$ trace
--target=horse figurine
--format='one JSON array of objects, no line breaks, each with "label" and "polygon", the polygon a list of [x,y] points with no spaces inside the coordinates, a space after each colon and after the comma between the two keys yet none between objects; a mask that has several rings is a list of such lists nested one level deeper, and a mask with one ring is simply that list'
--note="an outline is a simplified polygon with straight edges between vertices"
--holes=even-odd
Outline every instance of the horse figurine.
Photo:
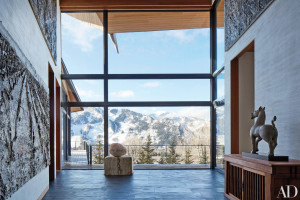
[{"label": "horse figurine", "polygon": [[277,128],[276,128],[274,123],[276,120],[276,116],[274,116],[272,122],[271,120],[272,125],[265,125],[265,117],[266,119],[265,111],[265,107],[259,107],[259,109],[254,111],[251,115],[251,119],[253,119],[257,117],[257,119],[252,127],[251,127],[250,131],[250,135],[252,142],[252,149],[251,154],[256,154],[258,150],[258,144],[262,139],[268,143],[269,145],[269,156],[274,156],[274,150],[277,145],[277,141],[278,133]]}]

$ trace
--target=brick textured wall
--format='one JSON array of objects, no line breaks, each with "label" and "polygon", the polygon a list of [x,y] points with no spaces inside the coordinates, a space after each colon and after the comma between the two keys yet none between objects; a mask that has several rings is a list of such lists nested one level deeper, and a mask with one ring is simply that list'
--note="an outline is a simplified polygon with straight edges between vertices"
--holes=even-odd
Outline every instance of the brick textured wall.
[{"label": "brick textured wall", "polygon": [[19,52],[11,46],[12,40],[0,32],[0,164],[0,199],[6,199],[10,196],[29,180],[50,164],[49,147],[49,96],[44,83],[40,81],[37,74],[33,72],[33,68],[28,60],[24,61],[24,55],[18,56]]},{"label": "brick textured wall", "polygon": [[225,0],[225,50],[227,51],[233,44],[245,31],[256,19],[263,11],[273,0]]}]

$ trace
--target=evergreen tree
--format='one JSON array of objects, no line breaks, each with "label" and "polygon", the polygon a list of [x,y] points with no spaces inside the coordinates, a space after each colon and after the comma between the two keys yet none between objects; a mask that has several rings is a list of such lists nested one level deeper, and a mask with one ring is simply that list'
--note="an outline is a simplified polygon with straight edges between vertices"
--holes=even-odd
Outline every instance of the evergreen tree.
[{"label": "evergreen tree", "polygon": [[174,136],[173,139],[172,138],[171,143],[169,148],[169,152],[167,158],[167,163],[170,164],[179,164],[179,156],[176,152],[176,140]]},{"label": "evergreen tree", "polygon": [[162,151],[161,156],[158,162],[160,164],[166,164],[165,153],[163,152]]},{"label": "evergreen tree", "polygon": [[199,160],[199,164],[207,164],[208,160],[208,153],[206,149],[206,147],[201,145],[201,151],[202,149],[201,154],[201,156]]},{"label": "evergreen tree", "polygon": [[184,160],[185,164],[192,164],[193,162],[191,153],[191,149],[189,148],[187,148],[185,152],[185,159]]},{"label": "evergreen tree", "polygon": [[94,164],[103,164],[104,162],[104,157],[102,153],[103,152],[103,148],[102,145],[101,140],[98,140],[98,144],[96,148],[96,153],[94,157]]},{"label": "evergreen tree", "polygon": [[137,162],[139,164],[145,164],[146,157],[145,159],[146,156],[143,150],[141,150],[139,154],[139,156]]},{"label": "evergreen tree", "polygon": [[154,155],[153,151],[155,150],[152,148],[151,147],[152,142],[151,139],[150,135],[148,135],[145,147],[142,147],[143,150],[140,152],[139,159],[139,164],[152,164],[154,163],[154,159],[152,158]]}]

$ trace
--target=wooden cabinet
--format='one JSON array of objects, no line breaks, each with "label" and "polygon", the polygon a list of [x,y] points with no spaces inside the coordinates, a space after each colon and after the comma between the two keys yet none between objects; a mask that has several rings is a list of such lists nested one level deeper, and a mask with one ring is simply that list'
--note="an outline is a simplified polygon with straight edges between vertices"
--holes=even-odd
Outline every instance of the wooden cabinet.
[{"label": "wooden cabinet", "polygon": [[225,164],[225,196],[230,199],[255,200],[291,199],[282,197],[287,196],[294,197],[295,195],[295,187],[297,188],[298,192],[297,196],[292,199],[300,199],[300,161],[291,159],[287,162],[274,162],[244,157],[239,154],[232,154],[224,156]]}]

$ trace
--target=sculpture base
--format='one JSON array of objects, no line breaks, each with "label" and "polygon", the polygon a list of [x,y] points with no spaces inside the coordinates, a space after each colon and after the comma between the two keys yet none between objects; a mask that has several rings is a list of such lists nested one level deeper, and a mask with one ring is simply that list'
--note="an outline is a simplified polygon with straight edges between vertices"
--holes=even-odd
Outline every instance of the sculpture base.
[{"label": "sculpture base", "polygon": [[109,156],[105,157],[104,168],[104,172],[106,176],[113,175],[132,175],[133,173],[133,160],[132,156],[124,156],[120,157]]},{"label": "sculpture base", "polygon": [[276,155],[272,156],[260,154],[255,154],[244,152],[242,152],[242,156],[244,157],[248,157],[256,159],[264,160],[269,161],[285,161],[285,162],[289,161],[289,156],[278,156]]}]

